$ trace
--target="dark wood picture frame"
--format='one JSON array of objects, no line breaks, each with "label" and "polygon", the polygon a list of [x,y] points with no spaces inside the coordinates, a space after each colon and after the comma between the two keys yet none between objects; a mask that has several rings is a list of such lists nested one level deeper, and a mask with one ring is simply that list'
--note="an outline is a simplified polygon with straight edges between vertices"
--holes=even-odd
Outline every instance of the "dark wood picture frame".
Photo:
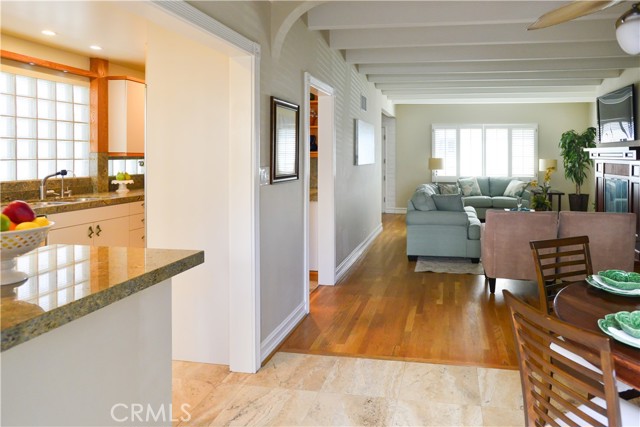
[{"label": "dark wood picture frame", "polygon": [[299,118],[300,106],[271,96],[271,183],[281,182],[299,179]]}]

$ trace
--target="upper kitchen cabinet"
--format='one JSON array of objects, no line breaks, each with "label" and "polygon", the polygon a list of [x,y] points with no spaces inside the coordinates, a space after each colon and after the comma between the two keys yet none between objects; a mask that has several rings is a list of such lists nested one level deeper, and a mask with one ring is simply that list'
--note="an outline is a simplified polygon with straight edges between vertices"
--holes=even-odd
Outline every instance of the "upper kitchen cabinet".
[{"label": "upper kitchen cabinet", "polygon": [[145,128],[145,93],[146,87],[144,83],[126,79],[110,79],[108,88],[109,146],[109,154],[120,156],[144,156]]}]

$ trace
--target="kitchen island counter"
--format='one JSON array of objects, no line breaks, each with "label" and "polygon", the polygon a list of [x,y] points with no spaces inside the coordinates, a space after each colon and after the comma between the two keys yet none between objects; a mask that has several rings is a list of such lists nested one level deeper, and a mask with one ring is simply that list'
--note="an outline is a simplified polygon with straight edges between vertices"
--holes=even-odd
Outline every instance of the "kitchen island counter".
[{"label": "kitchen island counter", "polygon": [[[28,274],[29,278],[23,284],[1,286],[0,321],[2,337],[1,390],[1,425],[49,426],[54,425],[100,426],[121,424],[134,425],[138,424],[171,425],[171,366],[172,354],[171,297],[172,277],[204,262],[204,251],[83,246],[79,245],[48,245],[17,258],[17,269]],[[163,414],[160,420],[137,420],[126,417],[133,405],[143,405],[151,414]]]}]

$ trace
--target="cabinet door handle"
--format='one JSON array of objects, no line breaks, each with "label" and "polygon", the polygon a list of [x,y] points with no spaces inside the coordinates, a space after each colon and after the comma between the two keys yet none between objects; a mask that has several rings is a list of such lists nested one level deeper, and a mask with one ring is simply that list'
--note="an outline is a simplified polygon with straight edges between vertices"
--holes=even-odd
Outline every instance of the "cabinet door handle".
[{"label": "cabinet door handle", "polygon": [[96,235],[99,236],[100,236],[101,231],[102,231],[99,225],[97,225],[96,228]]},{"label": "cabinet door handle", "polygon": [[88,237],[91,238],[92,238],[93,234],[94,234],[93,227],[91,226],[89,226],[88,231]]}]

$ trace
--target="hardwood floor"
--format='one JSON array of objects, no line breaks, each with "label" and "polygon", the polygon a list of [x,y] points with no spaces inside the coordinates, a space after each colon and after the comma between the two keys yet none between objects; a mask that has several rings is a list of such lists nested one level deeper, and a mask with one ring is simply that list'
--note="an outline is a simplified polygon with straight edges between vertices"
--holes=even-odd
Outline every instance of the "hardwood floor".
[{"label": "hardwood floor", "polygon": [[505,288],[533,304],[537,304],[537,287],[534,283],[498,280],[496,294],[491,295],[484,283],[484,276],[414,272],[415,263],[407,260],[405,248],[406,240],[405,215],[384,214],[383,219],[383,231],[368,251],[337,286],[321,286],[310,296],[311,312],[281,346],[280,351],[390,359],[517,369],[517,359],[508,316],[501,292]]}]

